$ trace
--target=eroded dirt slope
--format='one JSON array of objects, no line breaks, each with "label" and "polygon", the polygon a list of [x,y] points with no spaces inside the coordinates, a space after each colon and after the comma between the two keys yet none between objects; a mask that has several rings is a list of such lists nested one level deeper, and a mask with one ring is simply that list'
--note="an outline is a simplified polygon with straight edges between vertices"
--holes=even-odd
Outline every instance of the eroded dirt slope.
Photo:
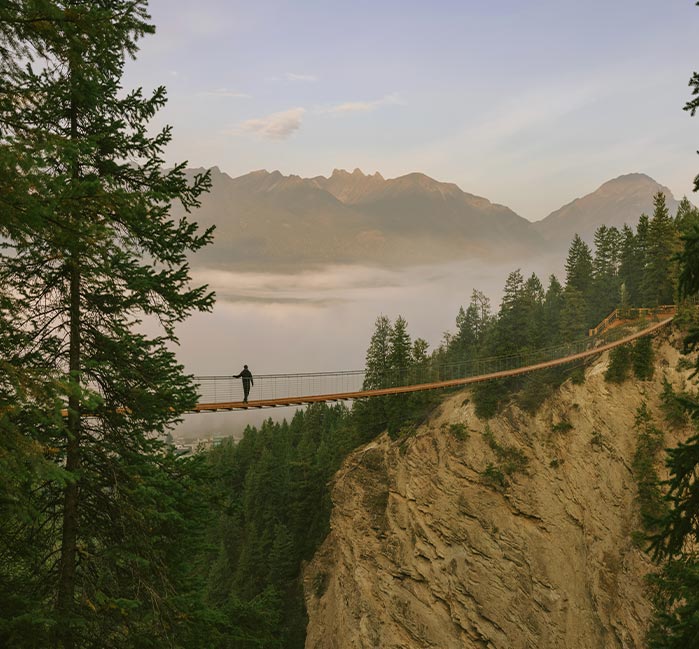
[{"label": "eroded dirt slope", "polygon": [[[610,385],[602,378],[609,358],[603,355],[588,369],[584,385],[566,384],[532,417],[513,406],[487,424],[475,418],[468,390],[449,396],[432,418],[410,438],[394,442],[384,435],[352,454],[335,478],[332,493],[334,506],[329,536],[304,573],[309,621],[306,649],[393,648],[591,649],[641,647],[651,608],[644,589],[644,576],[653,568],[632,537],[640,527],[636,481],[631,470],[636,443],[634,420],[638,408],[645,399],[657,425],[666,429],[665,445],[673,445],[689,431],[669,431],[659,409],[663,374],[677,388],[683,387],[689,372],[677,370],[680,354],[666,337],[656,341],[656,371],[653,381]],[[509,472],[502,450],[517,464],[519,456],[526,457],[526,468]]]}]

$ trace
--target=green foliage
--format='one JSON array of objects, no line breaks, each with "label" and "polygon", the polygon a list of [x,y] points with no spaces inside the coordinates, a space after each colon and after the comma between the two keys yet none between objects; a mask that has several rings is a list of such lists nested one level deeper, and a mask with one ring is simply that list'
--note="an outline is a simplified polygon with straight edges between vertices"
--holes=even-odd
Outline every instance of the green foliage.
[{"label": "green foliage", "polygon": [[592,446],[602,447],[604,441],[604,437],[598,430],[593,430],[591,436],[590,442]]},{"label": "green foliage", "polygon": [[482,475],[485,482],[498,489],[505,489],[508,485],[508,481],[502,469],[493,465],[492,463],[488,463]]},{"label": "green foliage", "polygon": [[638,339],[634,344],[631,353],[632,366],[634,375],[638,380],[651,380],[654,374],[654,353],[652,345],[652,338],[648,336]]},{"label": "green foliage", "polygon": [[[666,423],[673,427],[680,427],[686,425],[688,420],[683,403],[682,398],[676,394],[666,376],[663,376],[663,389],[661,395],[661,408],[665,417]],[[685,400],[689,395],[683,394],[682,396]]]},{"label": "green foliage", "polygon": [[561,319],[565,301],[564,296],[564,290],[555,275],[550,275],[549,280],[549,284],[544,298],[542,318],[541,326],[541,330],[545,337],[545,344],[557,344],[563,342],[561,334]]},{"label": "green foliage", "polygon": [[580,385],[584,384],[585,380],[585,365],[580,365],[573,369],[570,373],[571,382],[575,385]]},{"label": "green foliage", "polygon": [[679,204],[675,218],[675,225],[681,237],[692,232],[699,224],[699,209],[690,203],[686,196],[684,196]]},{"label": "green foliage", "polygon": [[665,565],[660,575],[651,577],[656,613],[647,637],[649,649],[684,649],[696,646],[696,641],[699,636],[699,576],[699,561],[696,556],[689,555],[678,559],[670,559]]},{"label": "green foliage", "polygon": [[642,291],[649,306],[654,306],[674,303],[677,274],[676,254],[679,250],[679,238],[676,226],[669,214],[665,200],[665,195],[659,191],[654,198],[654,213],[650,222],[649,231],[647,260],[642,285]]},{"label": "green foliage", "polygon": [[[180,164],[165,172],[162,153],[171,136],[169,127],[153,134],[149,122],[166,101],[163,87],[149,96],[120,87],[126,58],[135,55],[139,39],[152,32],[145,0],[71,3],[44,1],[0,4],[2,43],[0,50],[0,192],[4,202],[0,222],[0,331],[3,363],[0,393],[0,463],[9,473],[0,480],[3,530],[0,540],[0,646],[112,647],[159,646],[196,636],[210,611],[200,597],[198,574],[186,561],[209,514],[198,466],[176,457],[158,439],[196,400],[196,389],[170,350],[178,343],[173,329],[192,312],[209,310],[214,300],[207,288],[190,286],[189,256],[211,241],[211,231],[200,232],[189,219],[171,220],[170,205],[178,201],[189,212],[210,183],[206,174],[189,183]],[[145,317],[161,327],[155,338],[138,333]]]},{"label": "green foliage", "polygon": [[[656,613],[648,638],[650,649],[678,649],[697,645],[699,634],[699,561],[697,555],[699,540],[699,436],[695,435],[676,447],[668,450],[667,466],[670,474],[665,501],[669,508],[657,527],[651,546],[655,560],[663,563],[661,571],[654,580]],[[699,292],[699,229],[694,224],[689,230],[683,229],[684,250],[680,254],[680,268],[679,289],[680,299],[694,299]],[[699,73],[695,72],[690,80],[693,96],[684,108],[693,116],[699,104]],[[681,401],[690,419],[696,421],[699,415],[699,405],[695,399],[686,397]],[[686,352],[694,351],[699,343],[699,330],[695,325],[685,340]],[[695,179],[695,191],[699,189],[699,174]]]},{"label": "green foliage", "polygon": [[496,470],[500,472],[505,476],[509,476],[515,473],[525,471],[528,464],[528,459],[522,451],[516,447],[511,445],[503,444],[497,441],[489,426],[486,424],[483,433],[483,438],[494,453],[498,462]]},{"label": "green foliage", "polygon": [[453,423],[448,426],[448,432],[459,441],[467,441],[469,437],[469,431],[463,423]]},{"label": "green foliage", "polygon": [[622,279],[619,273],[623,235],[614,227],[609,227],[602,225],[596,230],[594,238],[595,248],[595,254],[593,262],[593,277],[590,301],[591,305],[591,313],[593,321],[599,321],[607,315],[617,306],[619,302]]},{"label": "green foliage", "polygon": [[695,364],[690,359],[685,356],[681,356],[678,360],[676,367],[676,371],[682,371],[691,370],[695,369]]},{"label": "green foliage", "polygon": [[323,596],[327,589],[329,578],[328,574],[324,571],[320,571],[313,575],[313,592],[317,599]]},{"label": "green foliage", "polygon": [[[206,457],[216,478],[214,487],[221,502],[218,521],[208,527],[209,546],[216,549],[213,557],[204,554],[199,561],[207,567],[207,598],[223,616],[230,609],[247,612],[238,622],[251,647],[261,646],[300,647],[304,646],[306,618],[299,576],[302,562],[309,560],[328,531],[331,504],[327,484],[348,452],[361,442],[355,415],[341,405],[317,404],[296,413],[289,424],[266,420],[260,428],[248,428],[239,443],[228,442],[209,451]],[[327,586],[327,577],[315,575],[314,590],[319,597]]]},{"label": "green foliage", "polygon": [[572,430],[574,427],[572,423],[566,419],[562,419],[562,420],[552,425],[551,428],[552,432],[557,433],[566,433]]},{"label": "green foliage", "polygon": [[504,379],[499,379],[477,384],[473,389],[472,395],[475,408],[475,414],[481,419],[489,419],[495,416],[501,403],[509,393],[508,388],[508,384]]},{"label": "green foliage", "polygon": [[610,361],[604,376],[606,381],[612,383],[623,383],[629,376],[632,364],[632,355],[628,345],[622,345],[611,350],[609,355]]},{"label": "green foliage", "polygon": [[569,371],[564,368],[556,367],[532,373],[522,378],[521,383],[522,387],[516,395],[516,401],[524,411],[530,414],[536,413],[546,400],[556,391],[569,375]]},{"label": "green foliage", "polygon": [[643,526],[646,531],[651,532],[655,530],[658,523],[666,510],[659,484],[659,479],[655,467],[658,460],[658,455],[663,446],[663,433],[654,425],[645,400],[636,412],[635,425],[637,433],[637,443],[632,463],[632,467],[638,487],[638,498]]},{"label": "green foliage", "polygon": [[576,234],[571,244],[565,264],[566,276],[566,286],[577,291],[587,298],[592,287],[593,267],[592,253],[588,245]]}]

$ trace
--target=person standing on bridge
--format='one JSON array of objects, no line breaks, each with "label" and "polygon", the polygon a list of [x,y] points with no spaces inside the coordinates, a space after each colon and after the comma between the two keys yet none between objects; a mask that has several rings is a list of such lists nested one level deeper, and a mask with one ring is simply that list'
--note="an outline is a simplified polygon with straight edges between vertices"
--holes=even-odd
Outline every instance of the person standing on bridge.
[{"label": "person standing on bridge", "polygon": [[244,398],[243,402],[247,404],[250,389],[254,384],[253,377],[246,364],[243,369],[238,375],[234,375],[234,378],[242,378],[243,389],[244,393]]}]

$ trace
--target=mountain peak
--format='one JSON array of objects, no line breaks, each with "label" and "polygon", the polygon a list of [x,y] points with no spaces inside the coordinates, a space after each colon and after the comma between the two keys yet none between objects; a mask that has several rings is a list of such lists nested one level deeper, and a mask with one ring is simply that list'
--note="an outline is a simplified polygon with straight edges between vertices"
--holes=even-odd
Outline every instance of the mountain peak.
[{"label": "mountain peak", "polygon": [[614,183],[641,182],[647,182],[658,183],[653,178],[646,174],[641,172],[631,172],[633,173],[623,174],[604,183],[602,186]]},{"label": "mountain peak", "polygon": [[574,200],[548,215],[545,219],[535,223],[535,228],[549,240],[569,241],[576,231],[586,242],[592,242],[595,230],[602,225],[613,226],[620,228],[625,224],[634,227],[642,213],[652,214],[654,196],[659,192],[665,194],[668,208],[672,214],[676,211],[678,204],[670,189],[660,184],[647,174],[636,172],[618,176],[605,182],[594,191]]},{"label": "mountain peak", "polygon": [[363,178],[367,177],[359,168],[355,168],[351,173],[345,169],[341,169],[335,168],[331,174],[330,179],[345,178],[353,177],[354,178]]},{"label": "mountain peak", "polygon": [[383,187],[386,183],[383,177],[377,172],[372,175],[366,175],[359,168],[355,168],[351,173],[342,169],[334,169],[330,178],[319,177],[314,179],[318,186],[327,191],[344,203],[350,204],[359,202]]},{"label": "mountain peak", "polygon": [[639,188],[657,187],[657,191],[665,191],[669,193],[669,190],[661,185],[647,174],[637,172],[633,173],[625,174],[604,182],[595,192],[587,196],[593,195],[598,192],[613,191],[619,191],[623,192]]}]

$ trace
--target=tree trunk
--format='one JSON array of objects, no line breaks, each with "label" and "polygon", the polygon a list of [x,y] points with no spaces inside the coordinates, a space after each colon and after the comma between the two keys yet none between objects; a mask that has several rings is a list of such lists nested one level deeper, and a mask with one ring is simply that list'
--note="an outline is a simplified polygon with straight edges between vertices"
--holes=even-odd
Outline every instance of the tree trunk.
[{"label": "tree trunk", "polygon": [[[69,311],[69,382],[70,390],[68,402],[66,468],[71,475],[71,480],[65,488],[59,581],[57,591],[56,609],[59,615],[55,646],[60,649],[74,649],[75,645],[74,626],[72,620],[74,610],[77,545],[79,522],[79,508],[80,486],[77,474],[81,466],[80,448],[81,426],[80,398],[81,378],[81,277],[78,241],[75,241],[69,264],[70,280]],[[73,141],[78,139],[77,103],[73,92],[70,109],[70,136]],[[81,175],[77,153],[73,162],[72,175],[73,180],[77,181]],[[79,218],[74,218],[75,224],[79,225]],[[74,79],[71,72],[71,84]]]},{"label": "tree trunk", "polygon": [[75,642],[71,622],[75,593],[76,560],[79,519],[78,507],[79,503],[79,483],[75,474],[81,467],[80,448],[81,420],[79,391],[80,387],[80,270],[76,263],[72,263],[70,278],[70,334],[69,365],[71,389],[68,402],[66,470],[73,475],[73,479],[66,487],[64,493],[64,507],[60,569],[57,598],[57,610],[60,619],[56,646],[64,649],[73,649]]}]

